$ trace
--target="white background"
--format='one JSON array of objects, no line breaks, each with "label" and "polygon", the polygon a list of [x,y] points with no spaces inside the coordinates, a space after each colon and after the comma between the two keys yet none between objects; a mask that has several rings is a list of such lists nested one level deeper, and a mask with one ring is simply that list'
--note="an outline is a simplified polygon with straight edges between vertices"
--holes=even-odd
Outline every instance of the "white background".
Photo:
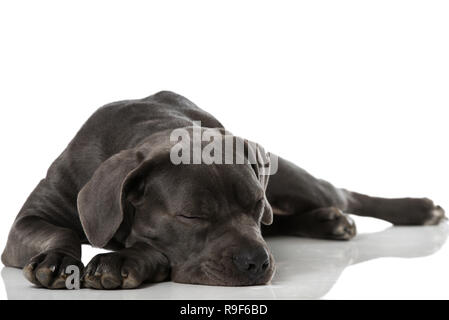
[{"label": "white background", "polygon": [[[447,192],[449,153],[448,149],[449,65],[449,3],[445,1],[129,1],[15,1],[0,1],[0,137],[1,145],[0,172],[1,176],[0,191],[2,206],[0,229],[0,244],[3,249],[11,223],[26,198],[85,120],[101,105],[117,100],[145,97],[163,89],[180,93],[214,115],[233,133],[261,143],[265,148],[293,161],[313,174],[337,185],[369,194],[389,197],[426,196],[449,209]],[[435,286],[433,293],[448,291],[446,286]],[[365,274],[383,269],[374,263]],[[386,280],[395,276],[385,271]]]}]

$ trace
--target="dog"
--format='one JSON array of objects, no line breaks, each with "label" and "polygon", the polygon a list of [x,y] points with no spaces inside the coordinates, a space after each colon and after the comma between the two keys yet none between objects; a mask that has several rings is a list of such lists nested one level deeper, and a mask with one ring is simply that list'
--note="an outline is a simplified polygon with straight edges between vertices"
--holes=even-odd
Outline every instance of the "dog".
[{"label": "dog", "polygon": [[[356,235],[356,226],[346,213],[383,219],[396,225],[434,225],[445,219],[444,210],[426,198],[385,199],[340,189],[325,181],[316,178],[287,160],[277,156],[277,173],[264,175],[265,162],[259,160],[265,156],[247,142],[229,133],[218,120],[181,95],[166,90],[142,99],[121,101],[103,106],[90,117],[59,157],[51,164],[45,179],[41,180],[24,204],[13,224],[1,260],[6,266],[22,268],[25,277],[35,285],[52,289],[65,288],[66,267],[76,265],[82,270],[82,282],[85,287],[101,289],[135,288],[144,283],[170,280],[181,283],[230,286],[259,285],[269,283],[275,272],[275,263],[263,236],[284,235],[340,240],[349,240]],[[258,160],[239,163],[218,163],[174,164],[172,151],[177,142],[170,138],[173,132],[182,128],[191,138],[199,120],[203,130],[213,129],[220,139],[230,136],[244,146],[242,157],[246,160],[250,158]],[[95,256],[85,268],[81,261],[81,247],[83,243],[113,251]]]}]

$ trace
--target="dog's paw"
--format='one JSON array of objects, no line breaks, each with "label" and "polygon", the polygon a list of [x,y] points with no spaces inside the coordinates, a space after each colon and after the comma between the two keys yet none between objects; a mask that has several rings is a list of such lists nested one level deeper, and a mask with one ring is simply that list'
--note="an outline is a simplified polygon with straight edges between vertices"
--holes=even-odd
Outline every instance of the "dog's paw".
[{"label": "dog's paw", "polygon": [[81,273],[83,269],[83,265],[81,261],[74,258],[61,252],[55,251],[49,251],[37,255],[30,259],[29,263],[23,268],[23,274],[30,282],[38,286],[53,289],[57,289],[66,288],[66,282],[67,276],[66,271],[67,267],[75,265],[80,269]]},{"label": "dog's paw", "polygon": [[396,225],[435,225],[439,224],[442,220],[446,219],[445,212],[442,207],[435,205],[433,201],[427,198],[410,198],[402,201],[400,208],[384,219]]},{"label": "dog's paw", "polygon": [[334,207],[330,207],[326,208],[322,208],[306,213],[307,217],[307,230],[305,236],[316,238],[339,240],[349,240],[356,235],[356,227],[354,221],[346,214],[345,214],[340,210]]},{"label": "dog's paw", "polygon": [[434,206],[432,201],[432,206],[427,212],[427,216],[423,224],[426,225],[436,225],[447,218],[444,209],[440,206],[438,205]]},{"label": "dog's paw", "polygon": [[114,252],[112,253],[100,254],[96,256],[89,262],[84,271],[83,277],[84,286],[96,289],[114,289],[121,288],[128,289],[138,287],[145,279],[145,267],[142,261],[138,259],[119,252]]}]

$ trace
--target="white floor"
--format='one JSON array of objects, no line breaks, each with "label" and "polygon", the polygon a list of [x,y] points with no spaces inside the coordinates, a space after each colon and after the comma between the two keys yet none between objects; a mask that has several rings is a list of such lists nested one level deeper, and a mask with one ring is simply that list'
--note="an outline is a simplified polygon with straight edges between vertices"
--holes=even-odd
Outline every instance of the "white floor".
[{"label": "white floor", "polygon": [[[378,220],[356,217],[359,233],[353,241],[345,242],[284,237],[268,239],[277,263],[277,271],[271,285],[250,287],[219,287],[177,284],[170,282],[150,285],[134,290],[97,291],[88,289],[55,291],[33,287],[23,277],[20,270],[11,268],[3,268],[1,272],[3,282],[0,286],[0,298],[17,299],[320,299],[397,299],[449,299],[449,247],[446,241],[449,231],[449,227],[446,222],[434,227],[391,227],[387,224]],[[87,254],[83,258],[84,262],[97,252],[87,250]]]}]

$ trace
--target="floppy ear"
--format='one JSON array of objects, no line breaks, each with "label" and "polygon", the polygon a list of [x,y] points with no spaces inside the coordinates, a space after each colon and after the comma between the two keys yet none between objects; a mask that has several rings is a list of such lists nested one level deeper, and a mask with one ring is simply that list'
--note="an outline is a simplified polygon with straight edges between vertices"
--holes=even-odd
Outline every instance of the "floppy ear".
[{"label": "floppy ear", "polygon": [[113,236],[123,221],[124,215],[124,203],[123,188],[126,183],[128,174],[140,166],[142,159],[134,149],[126,150],[114,155],[102,163],[96,170],[91,178],[78,194],[77,205],[80,218],[83,228],[89,241],[93,246],[100,247],[104,247]]},{"label": "floppy ear", "polygon": [[[268,185],[270,169],[270,156],[266,154],[264,150],[259,144],[249,143],[248,152],[248,158],[260,182],[265,191]],[[273,221],[273,213],[272,208],[265,195],[264,196],[265,200],[264,202],[265,204],[261,222],[266,225],[270,225]]]},{"label": "floppy ear", "polygon": [[[164,154],[167,151],[161,147],[150,149],[144,146],[137,148],[125,150],[112,156],[103,162],[96,170],[91,178],[79,192],[77,202],[78,210],[81,222],[86,235],[89,241],[93,246],[100,247],[104,247],[113,237],[119,228],[124,219],[128,206],[127,195],[131,188],[136,189],[135,186],[139,185],[138,181],[143,181],[143,176],[152,162],[160,155]],[[130,200],[132,201],[136,199],[136,195],[134,193]]]}]

